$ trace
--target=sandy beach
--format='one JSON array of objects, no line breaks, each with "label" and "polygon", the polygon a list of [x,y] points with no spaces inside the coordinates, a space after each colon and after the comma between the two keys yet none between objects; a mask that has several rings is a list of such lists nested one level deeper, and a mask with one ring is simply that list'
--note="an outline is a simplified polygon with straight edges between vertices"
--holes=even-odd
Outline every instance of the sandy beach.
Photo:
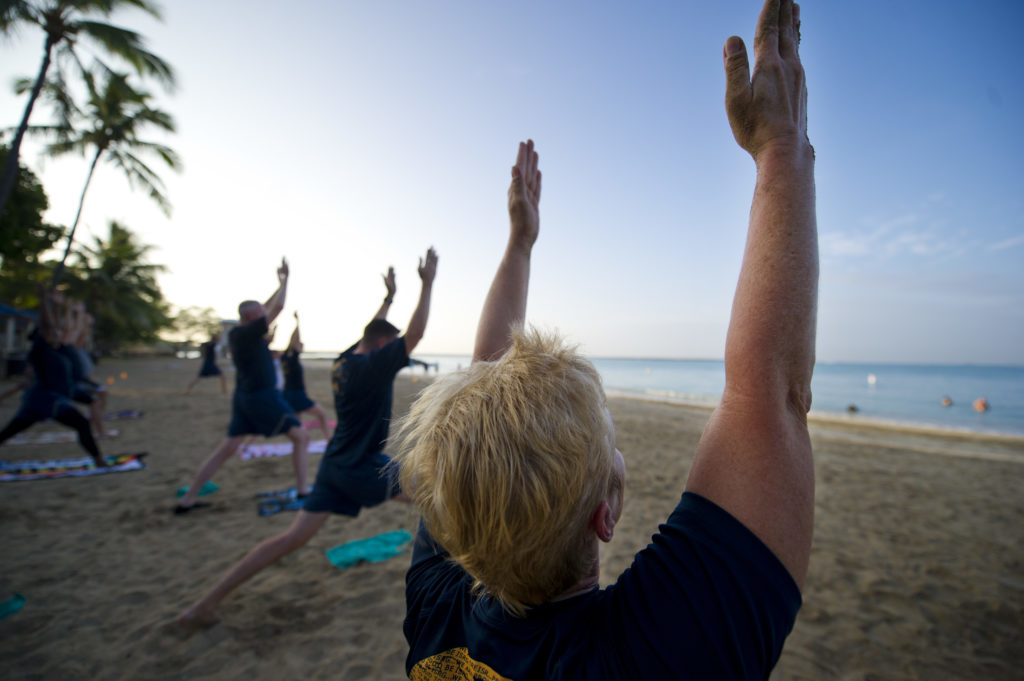
[{"label": "sandy beach", "polygon": [[[406,556],[341,570],[327,561],[323,551],[344,542],[402,528],[414,533],[418,517],[412,507],[394,502],[364,511],[357,519],[333,518],[309,545],[256,576],[222,604],[220,625],[187,636],[174,623],[175,616],[256,543],[288,526],[292,513],[258,517],[254,493],[294,485],[289,457],[230,461],[213,479],[221,490],[205,498],[215,507],[179,518],[171,515],[175,494],[224,435],[231,397],[220,395],[217,380],[204,381],[188,397],[181,393],[198,369],[198,360],[157,359],[104,360],[94,375],[114,378],[108,409],[139,409],[144,418],[113,423],[120,437],[100,443],[106,455],[148,451],[146,470],[76,479],[0,483],[0,519],[4,533],[0,575],[0,601],[20,592],[28,599],[21,611],[0,621],[0,679],[106,679],[308,680],[403,679],[406,645],[402,633]],[[812,423],[817,483],[815,540],[802,611],[772,678],[776,680],[1024,680],[1024,438],[958,435],[832,422]],[[614,540],[602,557],[604,582],[614,581],[676,504],[709,410],[617,398],[609,401],[628,468],[626,506]],[[76,443],[4,446],[0,450],[2,460],[70,458],[81,454]],[[326,362],[307,363],[307,384],[312,398],[331,408]],[[418,370],[396,380],[395,416],[402,415],[424,382]],[[18,406],[14,396],[0,406],[0,418],[6,423]],[[35,431],[63,429],[53,422],[33,427]],[[320,456],[312,455],[311,477]]]}]

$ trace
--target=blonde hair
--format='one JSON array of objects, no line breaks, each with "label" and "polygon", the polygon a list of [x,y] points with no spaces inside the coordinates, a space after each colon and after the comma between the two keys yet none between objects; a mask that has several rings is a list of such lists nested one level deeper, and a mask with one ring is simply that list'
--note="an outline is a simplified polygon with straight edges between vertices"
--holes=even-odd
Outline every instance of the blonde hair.
[{"label": "blonde hair", "polygon": [[595,569],[589,520],[603,498],[621,483],[613,468],[613,452],[600,377],[593,365],[554,335],[520,329],[513,332],[512,347],[497,361],[476,363],[427,387],[400,428],[404,454],[398,454],[402,486],[413,497],[432,536],[475,581],[474,590],[495,596],[512,614],[524,615],[526,607],[554,599]]}]

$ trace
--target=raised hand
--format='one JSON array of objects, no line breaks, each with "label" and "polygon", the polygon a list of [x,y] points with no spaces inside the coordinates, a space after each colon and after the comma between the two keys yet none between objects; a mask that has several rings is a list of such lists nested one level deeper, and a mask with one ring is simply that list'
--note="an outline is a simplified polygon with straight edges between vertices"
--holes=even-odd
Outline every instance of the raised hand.
[{"label": "raised hand", "polygon": [[757,25],[754,48],[755,61],[752,79],[746,49],[741,37],[733,36],[726,41],[723,52],[726,74],[726,109],[733,134],[739,145],[757,159],[763,151],[780,145],[792,148],[807,145],[807,97],[805,77],[798,53],[800,20],[799,6],[790,0],[768,0],[763,7]]},{"label": "raised hand", "polygon": [[277,270],[277,275],[280,283],[284,285],[287,281],[289,274],[289,268],[286,259],[283,257],[280,265]]},{"label": "raised hand", "polygon": [[387,293],[387,298],[393,298],[397,290],[395,274],[393,267],[389,267],[386,274],[382,275]]},{"label": "raised hand", "polygon": [[419,258],[418,272],[421,279],[425,284],[431,284],[435,277],[438,257],[433,247],[429,247],[425,258]]},{"label": "raised hand", "polygon": [[538,167],[538,155],[534,150],[534,143],[531,139],[524,143],[520,143],[516,162],[511,171],[512,179],[508,192],[508,208],[510,220],[510,242],[528,249],[532,247],[539,233],[539,202],[541,191],[541,173]]}]

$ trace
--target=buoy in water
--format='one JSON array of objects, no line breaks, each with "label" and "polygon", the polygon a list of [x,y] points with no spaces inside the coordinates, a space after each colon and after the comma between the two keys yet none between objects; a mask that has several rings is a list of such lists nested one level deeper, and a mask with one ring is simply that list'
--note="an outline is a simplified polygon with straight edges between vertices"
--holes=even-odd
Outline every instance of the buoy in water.
[{"label": "buoy in water", "polygon": [[877,381],[877,377],[874,373],[869,373],[867,377],[867,383],[872,386],[876,385]]},{"label": "buoy in water", "polygon": [[953,403],[952,399],[948,396],[944,396],[941,401],[942,406],[946,407],[950,407]]},{"label": "buoy in water", "polygon": [[973,403],[973,407],[976,411],[980,413],[988,411],[990,408],[986,398],[982,397],[978,397]]},{"label": "buoy in water", "polygon": [[854,404],[849,404],[846,409],[848,413],[852,413],[851,414],[859,412],[859,408]]}]

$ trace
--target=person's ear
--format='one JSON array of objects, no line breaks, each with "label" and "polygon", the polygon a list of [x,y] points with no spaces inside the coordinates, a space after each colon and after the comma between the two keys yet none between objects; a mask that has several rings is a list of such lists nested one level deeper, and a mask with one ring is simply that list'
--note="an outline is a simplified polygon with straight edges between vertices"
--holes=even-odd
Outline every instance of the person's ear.
[{"label": "person's ear", "polygon": [[607,501],[602,500],[592,515],[590,522],[590,526],[601,541],[607,543],[612,539],[616,522],[611,508]]}]

